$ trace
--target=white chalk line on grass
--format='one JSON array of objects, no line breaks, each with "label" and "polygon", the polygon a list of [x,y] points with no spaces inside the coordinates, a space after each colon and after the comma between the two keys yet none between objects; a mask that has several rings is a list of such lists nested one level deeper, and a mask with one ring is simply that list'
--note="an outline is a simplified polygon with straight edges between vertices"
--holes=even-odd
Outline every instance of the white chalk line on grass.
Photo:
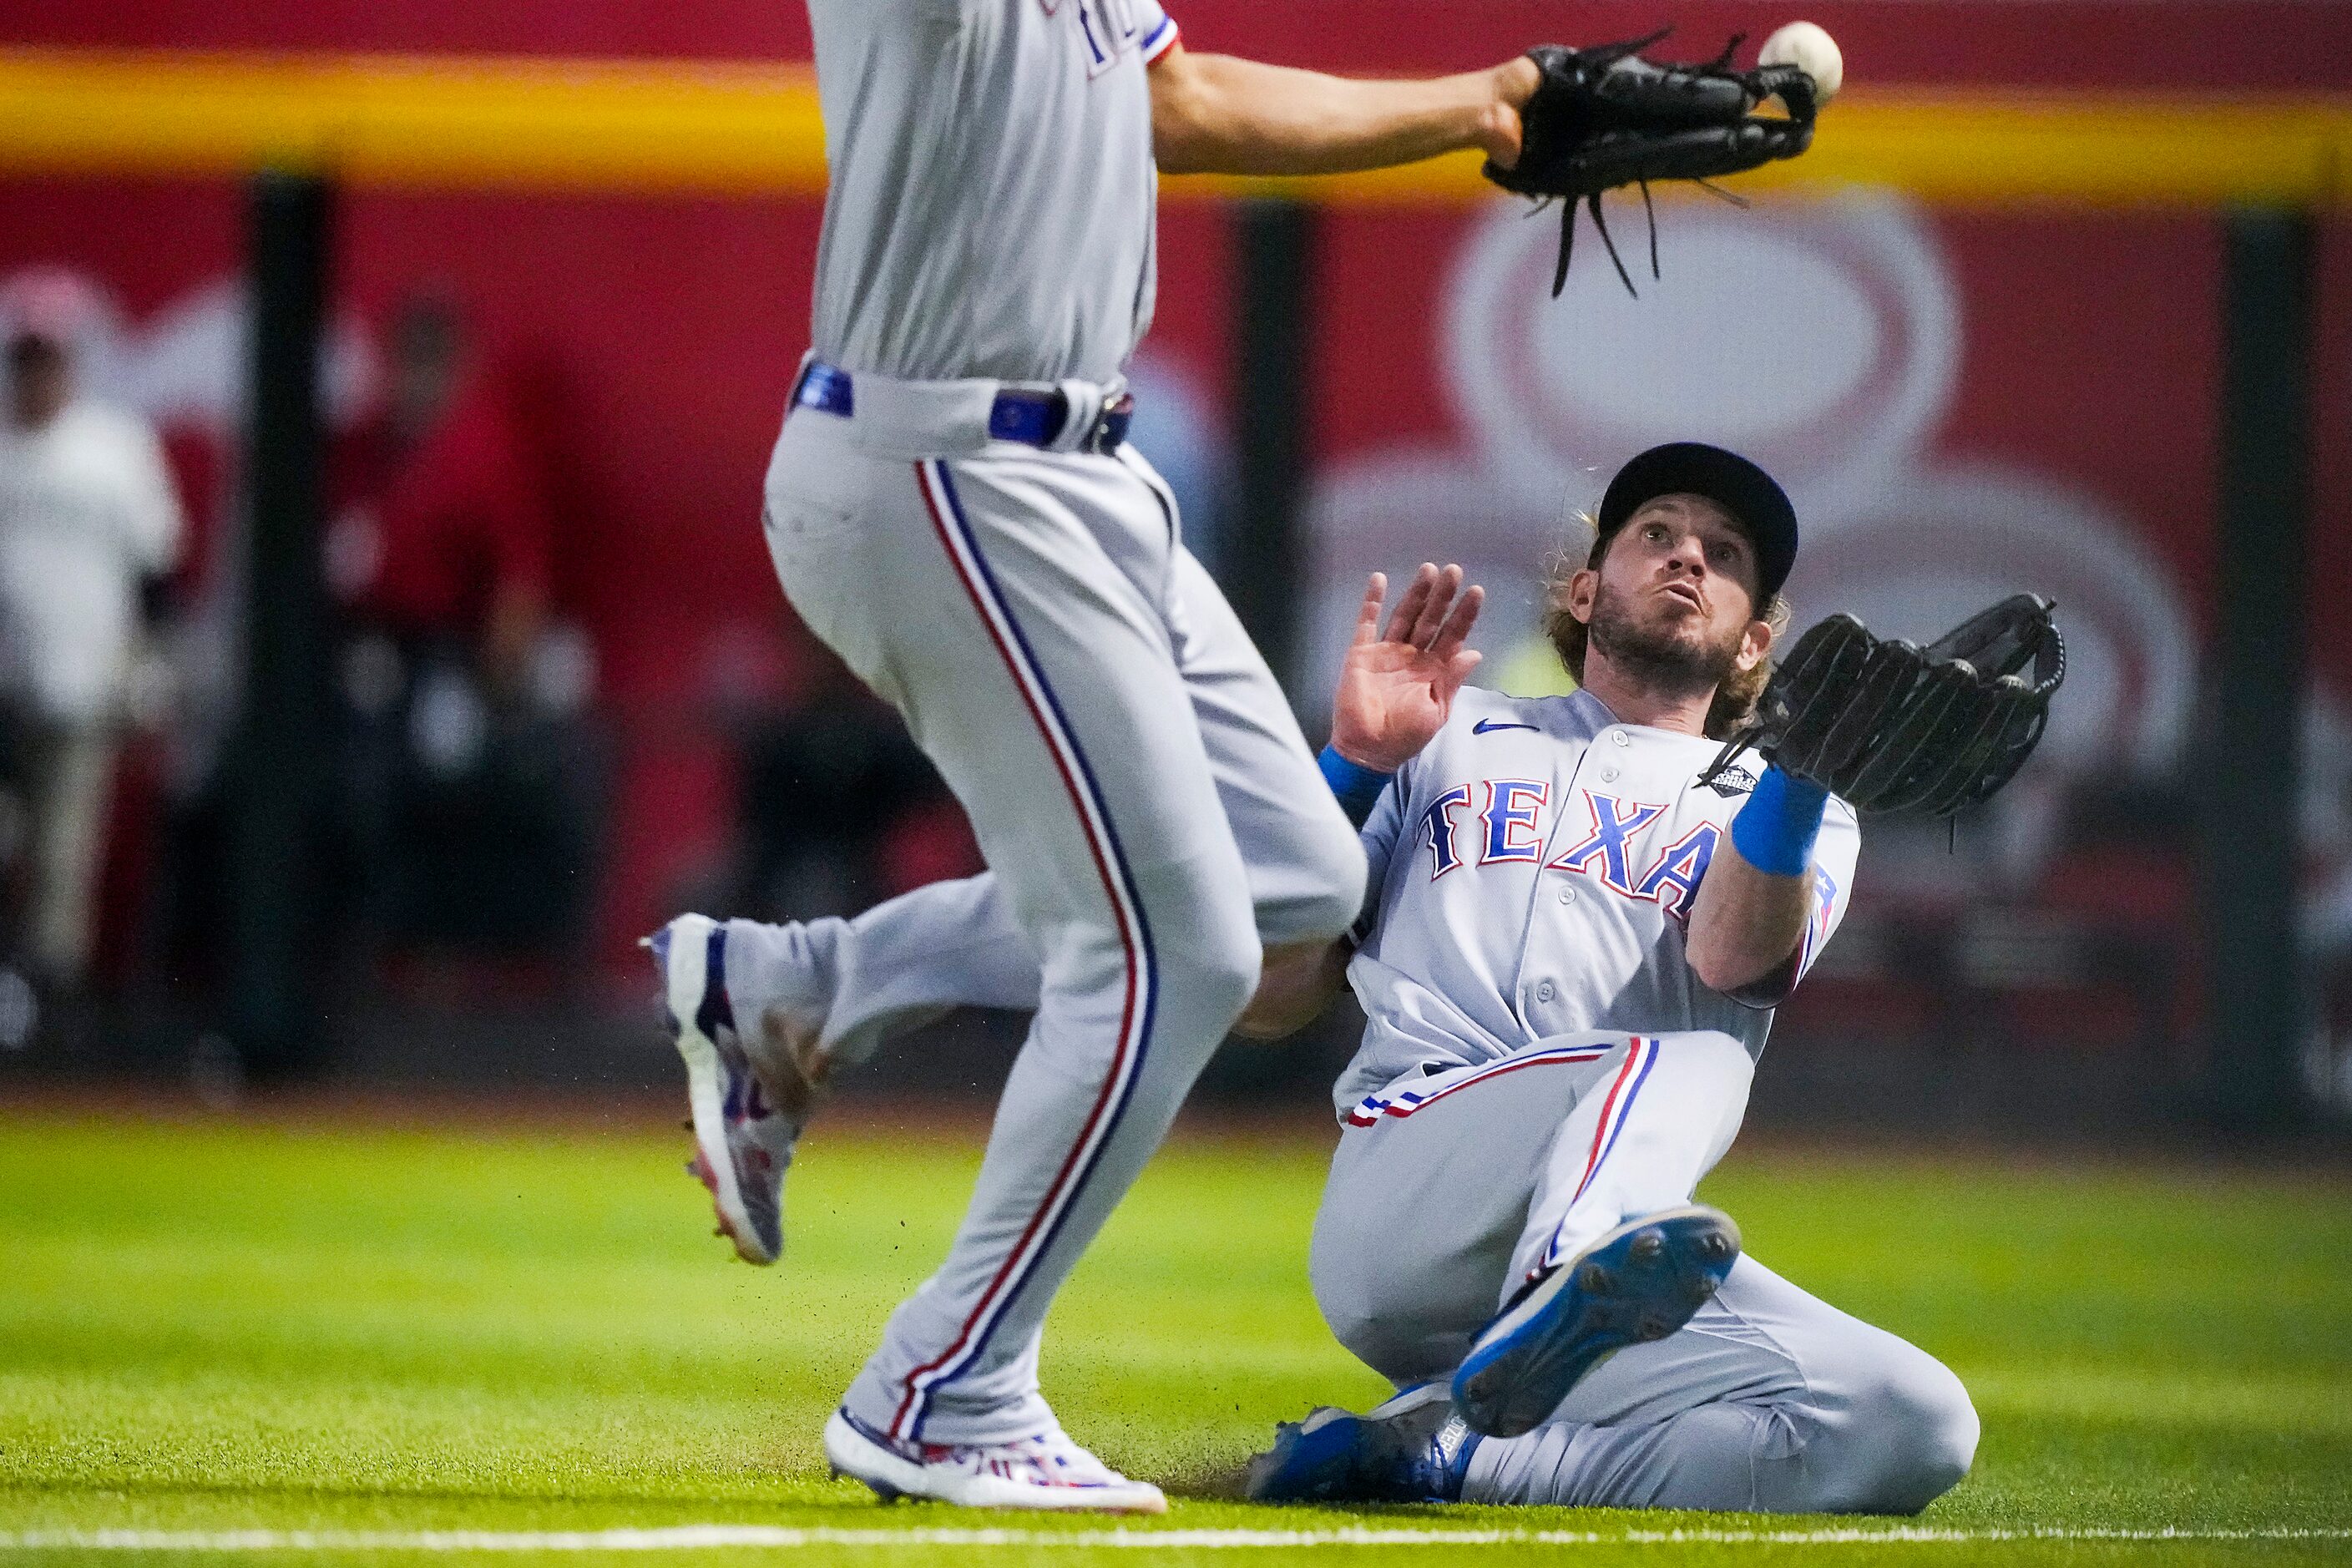
[{"label": "white chalk line on grass", "polygon": [[903,1530],[704,1524],[672,1527],[572,1531],[417,1531],[63,1530],[0,1533],[0,1551],[123,1551],[198,1552],[630,1552],[740,1549],[990,1547],[1166,1550],[1289,1549],[1339,1546],[1716,1545],[1960,1544],[2013,1542],[2284,1542],[2352,1540],[2352,1528],[2164,1529],[2052,1528],[2020,1530],[1917,1527],[1773,1529],[1681,1529],[1614,1532],[1533,1530],[1419,1530],[1360,1527],[1312,1530],[1205,1529],[1064,1531],[1005,1528],[914,1528]]}]

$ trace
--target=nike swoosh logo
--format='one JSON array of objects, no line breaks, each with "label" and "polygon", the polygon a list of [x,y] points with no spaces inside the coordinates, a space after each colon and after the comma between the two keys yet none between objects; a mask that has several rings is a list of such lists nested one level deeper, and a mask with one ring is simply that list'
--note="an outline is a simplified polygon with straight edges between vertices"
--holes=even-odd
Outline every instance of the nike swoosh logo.
[{"label": "nike swoosh logo", "polygon": [[1538,726],[1528,723],[1507,721],[1498,721],[1489,719],[1479,721],[1473,725],[1474,735],[1481,735],[1499,731],[1511,730],[1538,730]]}]

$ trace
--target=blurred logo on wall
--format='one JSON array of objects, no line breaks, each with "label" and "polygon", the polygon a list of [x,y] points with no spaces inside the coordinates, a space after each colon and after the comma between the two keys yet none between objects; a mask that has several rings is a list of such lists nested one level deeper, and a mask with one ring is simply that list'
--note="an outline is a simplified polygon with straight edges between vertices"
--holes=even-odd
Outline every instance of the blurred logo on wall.
[{"label": "blurred logo on wall", "polygon": [[[219,278],[190,289],[142,320],[131,320],[103,279],[76,268],[41,266],[0,277],[0,331],[8,329],[6,300],[27,279],[69,279],[82,300],[72,346],[79,385],[90,395],[142,413],[159,426],[226,431],[241,418],[249,362],[249,317],[244,283],[236,277]],[[364,322],[344,311],[334,318],[321,362],[321,384],[331,424],[347,426],[364,409],[376,386],[379,356]]]},{"label": "blurred logo on wall", "polygon": [[[1497,592],[1496,620],[1484,640],[1496,652],[1534,633],[1539,611],[1538,563],[1581,536],[1577,519],[1624,458],[1661,440],[1707,439],[1750,454],[1784,482],[1802,516],[1807,546],[1788,590],[1800,625],[1839,608],[1885,632],[1930,637],[1995,597],[2030,587],[2057,597],[2076,658],[2044,754],[2050,766],[2162,773],[2179,753],[2192,702],[2190,626],[2177,587],[2105,504],[2030,470],[1946,465],[1931,452],[1931,437],[1954,395],[1964,331],[1956,287],[1923,215],[1894,195],[1859,194],[1740,211],[1706,202],[1676,205],[1663,276],[1631,299],[1606,264],[1576,268],[1559,301],[1548,298],[1553,226],[1501,205],[1471,229],[1453,268],[1439,357],[1467,450],[1390,452],[1325,473],[1314,500],[1320,576],[1313,690],[1331,673],[1364,573],[1433,549],[1464,556]],[[1535,668],[1531,660],[1502,659],[1498,679]],[[1620,243],[1638,266],[1639,232]]]},{"label": "blurred logo on wall", "polygon": [[[1318,478],[1309,514],[1316,563],[1305,692],[1328,689],[1367,574],[1432,556],[1458,559],[1492,591],[1480,679],[1528,695],[1569,687],[1539,634],[1542,573],[1563,547],[1585,548],[1580,516],[1624,458],[1661,440],[1703,438],[1749,453],[1783,480],[1802,516],[1806,548],[1787,589],[1799,627],[1837,609],[1855,613],[1875,630],[1926,638],[2000,595],[2029,588],[2055,597],[2070,643],[2069,683],[2037,760],[1971,836],[1981,857],[2018,892],[2044,877],[2085,799],[2126,825],[2148,800],[2169,799],[2177,849],[2189,848],[2179,795],[2197,700],[2199,625],[2147,531],[2108,500],[2027,464],[1953,460],[1935,447],[1957,392],[1967,329],[1959,287],[1926,212],[1895,194],[1857,189],[1829,199],[1776,199],[1744,211],[1695,198],[1666,208],[1663,278],[1650,280],[1638,222],[1617,235],[1642,294],[1631,299],[1603,257],[1580,258],[1559,300],[1548,297],[1556,226],[1500,203],[1467,226],[1441,295],[1451,302],[1433,346],[1459,442],[1397,446],[1328,467]],[[2317,953],[2352,953],[2352,731],[2338,696],[2315,686],[2306,711],[2307,938]],[[1950,898],[1969,884],[1935,833],[1934,855],[1881,854],[1874,873],[1882,890]]]}]

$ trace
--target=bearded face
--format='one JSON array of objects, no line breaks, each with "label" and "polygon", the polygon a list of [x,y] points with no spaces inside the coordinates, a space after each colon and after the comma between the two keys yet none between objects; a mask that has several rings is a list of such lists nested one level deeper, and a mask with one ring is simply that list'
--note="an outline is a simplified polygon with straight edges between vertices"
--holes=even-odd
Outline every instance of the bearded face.
[{"label": "bearded face", "polygon": [[1711,693],[1736,670],[1746,634],[1745,620],[1720,626],[1676,599],[1659,595],[1634,595],[1612,584],[1605,578],[1598,584],[1590,624],[1591,643],[1616,668],[1638,685],[1666,694],[1684,696]]},{"label": "bearded face", "polygon": [[1706,497],[1676,493],[1646,500],[1599,552],[1599,560],[1571,578],[1560,626],[1574,627],[1562,657],[1577,670],[1588,646],[1622,679],[1664,697],[1706,696],[1763,658],[1770,630],[1754,622],[1759,592],[1753,544],[1731,513]]}]

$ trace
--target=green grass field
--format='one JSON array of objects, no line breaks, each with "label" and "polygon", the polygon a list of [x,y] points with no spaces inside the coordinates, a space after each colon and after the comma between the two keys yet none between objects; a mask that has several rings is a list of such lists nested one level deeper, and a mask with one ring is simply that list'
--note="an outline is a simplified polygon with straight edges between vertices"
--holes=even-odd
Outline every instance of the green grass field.
[{"label": "green grass field", "polygon": [[[2352,1181],[2322,1175],[1735,1152],[1706,1194],[1737,1214],[1757,1255],[1827,1299],[1916,1340],[1961,1373],[1985,1421],[1976,1475],[1916,1522],[1494,1509],[1269,1510],[1196,1497],[1155,1522],[1005,1518],[915,1505],[887,1508],[823,1473],[816,1432],[890,1307],[940,1255],[976,1163],[976,1139],[937,1130],[824,1129],[793,1176],[790,1253],[775,1270],[745,1268],[714,1238],[678,1133],[288,1119],[142,1121],[22,1109],[0,1111],[0,1563],[106,1561],[240,1544],[235,1531],[326,1531],[299,1554],[280,1537],[242,1537],[273,1562],[538,1560],[577,1540],[467,1542],[429,1534],[758,1526],[729,1548],[654,1537],[663,1561],[880,1562],[1129,1560],[1106,1532],[1188,1531],[1140,1562],[1632,1560],[1831,1555],[1836,1562],[2347,1561],[2352,1544]],[[1370,1402],[1381,1388],[1328,1340],[1305,1288],[1302,1262],[1326,1145],[1304,1140],[1179,1141],[1156,1163],[1066,1292],[1048,1337],[1045,1383],[1068,1428],[1118,1466],[1195,1490],[1314,1402]],[[2168,1531],[2195,1540],[2085,1539],[2091,1532]],[[954,1532],[1012,1530],[987,1546]]]}]

